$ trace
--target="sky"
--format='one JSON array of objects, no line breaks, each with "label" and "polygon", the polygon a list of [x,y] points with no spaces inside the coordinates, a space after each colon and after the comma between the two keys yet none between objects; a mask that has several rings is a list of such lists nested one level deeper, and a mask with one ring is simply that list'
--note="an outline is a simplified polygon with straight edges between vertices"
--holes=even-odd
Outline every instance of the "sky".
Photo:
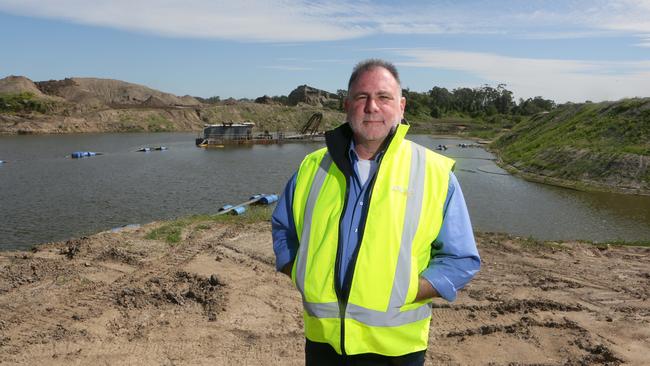
[{"label": "sky", "polygon": [[650,97],[650,0],[484,1],[356,1],[252,0],[230,1],[208,0],[0,0],[0,76],[21,75],[36,81],[74,77],[94,77],[124,80],[179,95],[255,98],[264,95],[288,95],[295,87],[305,84],[332,92],[346,88],[350,72],[356,63],[367,58],[381,58],[393,62],[399,69],[403,88],[424,93],[435,86],[453,88],[505,84],[517,99],[541,96],[559,103],[612,100],[628,97]]}]

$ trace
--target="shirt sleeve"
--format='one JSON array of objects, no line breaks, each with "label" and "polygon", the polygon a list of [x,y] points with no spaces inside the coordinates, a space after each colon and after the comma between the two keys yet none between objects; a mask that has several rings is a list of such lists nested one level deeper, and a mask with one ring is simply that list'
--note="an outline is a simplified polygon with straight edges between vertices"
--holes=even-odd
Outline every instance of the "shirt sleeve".
[{"label": "shirt sleeve", "polygon": [[459,183],[454,174],[450,173],[448,194],[446,199],[442,225],[438,236],[432,245],[432,256],[428,268],[420,275],[430,282],[443,299],[449,301],[455,300],[458,291],[468,283],[480,269],[480,257],[477,249],[467,208]]},{"label": "shirt sleeve", "polygon": [[296,177],[295,173],[287,184],[283,193],[280,198],[272,215],[271,221],[272,227],[273,247],[276,259],[276,270],[280,271],[284,266],[293,261],[297,253],[299,243],[294,222],[292,208],[293,193],[295,189]]}]

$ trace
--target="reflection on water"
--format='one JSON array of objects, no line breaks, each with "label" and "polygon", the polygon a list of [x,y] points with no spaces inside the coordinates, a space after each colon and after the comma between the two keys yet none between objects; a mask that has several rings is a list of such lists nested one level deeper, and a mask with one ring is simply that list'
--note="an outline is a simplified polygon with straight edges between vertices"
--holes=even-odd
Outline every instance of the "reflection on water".
[{"label": "reflection on water", "polygon": [[[213,213],[224,204],[244,201],[255,192],[281,192],[287,180],[296,169],[305,154],[323,146],[318,144],[263,145],[206,150],[195,147],[193,133],[155,134],[94,134],[47,136],[0,136],[0,159],[10,162],[0,166],[0,248],[24,248],[36,243],[65,239],[131,223],[141,223],[199,213]],[[532,183],[507,175],[493,163],[491,154],[479,148],[461,148],[457,146],[460,140],[434,139],[424,136],[411,136],[414,141],[433,149],[440,143],[450,147],[442,153],[457,160],[456,173],[461,183],[475,228],[482,231],[501,231],[543,239],[650,240],[650,197],[642,197],[582,192]],[[103,152],[102,156],[77,160],[66,157],[71,151],[84,150]],[[169,150],[149,153],[135,152],[140,146],[168,145]]]}]

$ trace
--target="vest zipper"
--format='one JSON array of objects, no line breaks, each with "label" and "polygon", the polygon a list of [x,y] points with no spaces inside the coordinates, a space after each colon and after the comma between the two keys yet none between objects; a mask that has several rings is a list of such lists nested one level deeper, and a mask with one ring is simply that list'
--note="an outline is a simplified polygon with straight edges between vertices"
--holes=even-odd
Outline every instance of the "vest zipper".
[{"label": "vest zipper", "polygon": [[[347,208],[348,203],[347,198],[345,199],[339,222],[339,235],[337,249],[337,254],[335,264],[335,293],[336,291],[339,306],[340,328],[340,347],[343,356],[346,356],[345,347],[345,315],[347,304],[347,296],[344,296],[342,289],[343,285],[340,280],[342,250],[341,249],[342,244],[341,235],[342,235],[341,226],[344,214]],[[349,190],[349,183],[350,177],[346,175],[346,185],[345,198],[348,194]]]}]

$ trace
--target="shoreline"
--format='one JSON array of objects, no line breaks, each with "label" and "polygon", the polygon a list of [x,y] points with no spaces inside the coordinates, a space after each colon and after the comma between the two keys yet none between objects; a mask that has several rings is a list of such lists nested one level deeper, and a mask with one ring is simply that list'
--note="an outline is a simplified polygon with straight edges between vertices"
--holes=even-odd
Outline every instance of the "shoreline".
[{"label": "shoreline", "polygon": [[27,131],[15,132],[0,131],[0,136],[35,136],[70,135],[102,134],[131,134],[135,133],[142,134],[174,133],[191,133],[202,132],[202,130],[198,129],[196,130],[180,130],[158,131],[109,131],[105,130],[83,131],[67,131],[45,132],[37,132]]},{"label": "shoreline", "polygon": [[[209,222],[213,220],[216,215],[190,215],[170,220],[157,220],[143,224],[137,223],[128,224],[91,233],[79,236],[74,236],[63,239],[32,244],[24,248],[16,247],[0,248],[0,256],[9,253],[23,253],[36,252],[40,250],[39,248],[86,239],[93,236],[120,232],[148,227],[154,225],[163,227],[163,234],[156,235],[163,239],[167,232],[167,228],[178,228],[182,229],[187,226],[197,222]],[[516,240],[523,239],[543,245],[546,243],[560,243],[579,242],[587,245],[600,246],[605,245],[639,247],[650,247],[650,240],[646,241],[614,240],[599,242],[595,242],[585,239],[543,239],[535,238],[530,235],[488,231],[473,230],[475,237],[495,236],[512,238]],[[270,211],[268,212],[258,212],[253,214],[254,218],[226,215],[222,216],[223,221],[229,223],[240,221],[246,224],[261,223],[270,220]],[[254,208],[258,210],[264,210],[264,207],[260,208]],[[248,212],[246,215],[252,216]]]},{"label": "shoreline", "polygon": [[532,182],[586,192],[614,193],[618,194],[631,195],[650,196],[650,190],[645,190],[640,188],[620,187],[612,186],[596,182],[576,181],[559,178],[551,177],[523,171],[511,165],[504,162],[497,151],[489,147],[489,143],[494,140],[487,141],[483,138],[467,136],[440,134],[427,134],[432,137],[439,138],[465,140],[470,140],[475,141],[480,144],[480,147],[491,153],[496,157],[495,164],[506,171],[510,174]]},{"label": "shoreline", "polygon": [[645,196],[650,196],[650,190],[645,190],[638,188],[619,187],[602,184],[595,182],[576,181],[559,178],[551,177],[523,171],[511,165],[506,163],[493,151],[491,151],[497,158],[494,163],[514,176],[519,177],[528,181],[585,192],[613,193],[618,194]]}]

